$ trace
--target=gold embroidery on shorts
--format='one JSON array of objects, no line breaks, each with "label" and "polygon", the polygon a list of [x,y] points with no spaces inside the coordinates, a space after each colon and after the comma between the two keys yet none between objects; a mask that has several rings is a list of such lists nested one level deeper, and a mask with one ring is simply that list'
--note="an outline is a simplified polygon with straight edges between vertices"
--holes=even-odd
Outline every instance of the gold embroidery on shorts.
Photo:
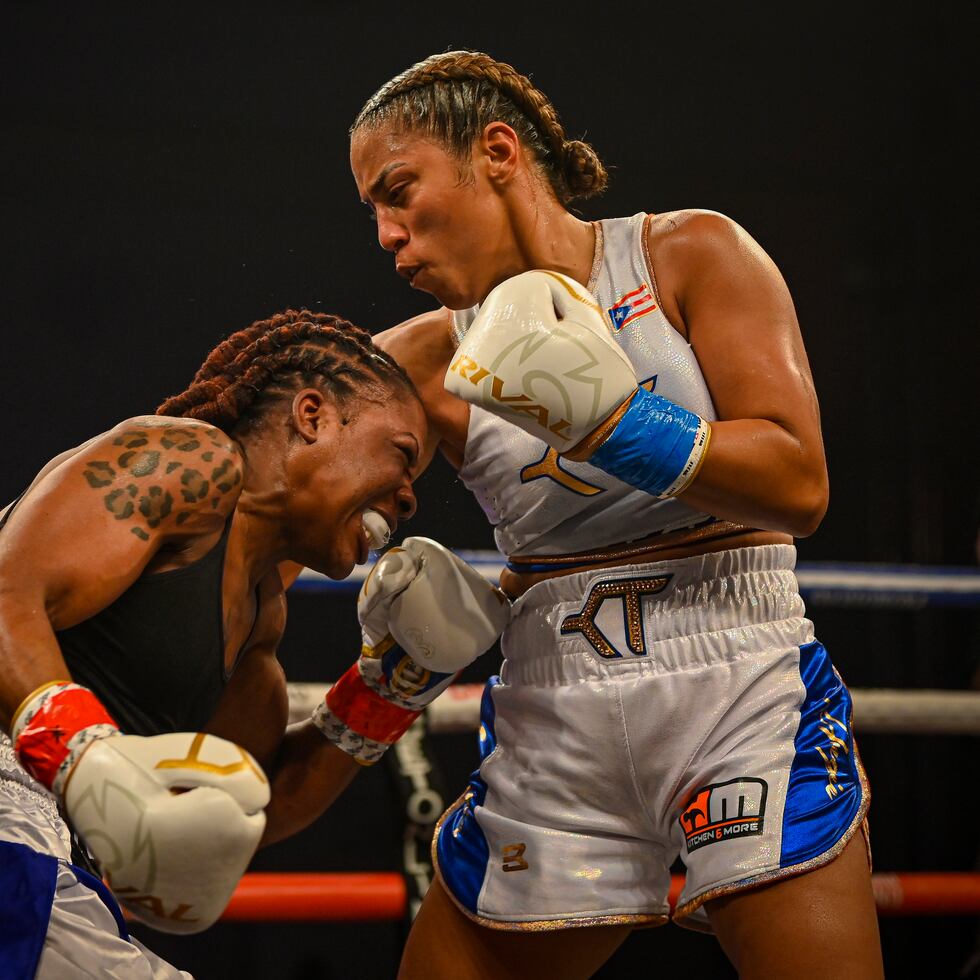
[{"label": "gold embroidery on shorts", "polygon": [[640,600],[642,596],[659,593],[666,587],[672,576],[668,575],[652,578],[599,581],[591,590],[585,604],[579,613],[568,616],[562,622],[560,629],[562,634],[581,632],[599,655],[607,659],[620,658],[624,655],[615,648],[601,632],[595,622],[595,617],[605,599],[618,598],[623,602],[626,626],[626,637],[629,650],[634,655],[641,656],[646,654]]},{"label": "gold embroidery on shorts", "polygon": [[[830,799],[834,799],[841,791],[838,785],[838,755],[841,750],[849,756],[849,749],[846,743],[836,732],[832,726],[838,726],[846,738],[849,733],[846,725],[825,710],[822,714],[820,719],[823,723],[818,726],[819,730],[829,739],[829,745],[826,752],[821,746],[815,746],[816,750],[823,760],[828,776],[828,782],[825,787],[825,791]],[[829,703],[829,699],[824,698],[824,703]]]},{"label": "gold embroidery on shorts", "polygon": [[503,861],[502,868],[504,872],[509,872],[529,869],[529,865],[523,856],[526,850],[526,843],[515,843],[517,844],[504,845],[502,853]]}]

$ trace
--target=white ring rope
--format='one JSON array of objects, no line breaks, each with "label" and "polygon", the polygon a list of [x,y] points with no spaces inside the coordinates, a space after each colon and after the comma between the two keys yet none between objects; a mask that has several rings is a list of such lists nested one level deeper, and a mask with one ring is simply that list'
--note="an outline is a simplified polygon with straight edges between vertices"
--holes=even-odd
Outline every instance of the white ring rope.
[{"label": "white ring rope", "polygon": [[[853,720],[856,731],[863,733],[929,734],[936,735],[980,735],[980,692],[928,690],[851,689],[854,703]],[[479,684],[457,684],[450,688],[426,709],[429,731],[433,733],[452,733],[476,731],[480,724],[479,711],[483,687]],[[330,684],[320,683],[289,683],[289,724],[306,720],[316,705],[321,702]]]}]

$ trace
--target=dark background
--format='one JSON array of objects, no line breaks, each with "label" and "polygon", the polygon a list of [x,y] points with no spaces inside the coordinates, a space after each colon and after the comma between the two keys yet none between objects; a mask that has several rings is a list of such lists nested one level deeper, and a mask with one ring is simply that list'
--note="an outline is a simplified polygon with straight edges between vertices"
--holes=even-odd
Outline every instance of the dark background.
[{"label": "dark background", "polygon": [[[525,70],[556,103],[570,136],[585,136],[613,170],[606,197],[581,208],[587,218],[700,206],[724,212],[746,226],[778,262],[795,297],[821,401],[832,484],[831,508],[818,534],[799,544],[802,559],[973,564],[977,529],[975,216],[973,174],[963,155],[976,119],[970,110],[967,30],[944,5],[866,10],[824,5],[598,5],[329,3],[127,5],[6,2],[0,20],[0,98],[4,140],[0,178],[4,323],[0,348],[0,501],[16,496],[48,457],[182,389],[207,352],[222,335],[289,305],[334,311],[376,331],[432,305],[395,276],[349,176],[346,130],[364,100],[389,77],[425,55],[452,47],[480,48]],[[975,779],[975,740],[868,735],[861,744],[875,792],[872,813],[878,869],[966,869],[976,860],[975,817],[968,812],[950,828],[936,803]],[[194,939],[150,938],[151,945],[202,977],[392,977],[404,929],[382,925],[224,925]],[[853,686],[963,688],[977,661],[975,626],[965,612],[814,611],[818,630]],[[382,767],[364,773],[342,801],[309,832],[258,857],[256,868],[391,870],[399,863],[399,807]],[[352,600],[296,596],[282,656],[292,680],[333,678],[352,660],[358,645]],[[713,940],[670,927],[635,934],[599,976],[608,978],[676,971],[704,977],[732,976]],[[951,918],[883,921],[888,976],[910,976],[919,951],[934,961],[930,976],[955,976],[975,943],[976,921]],[[453,546],[492,547],[483,516],[441,462],[422,479],[413,533],[433,535]],[[475,760],[471,737],[435,738],[434,748],[453,796]],[[493,669],[492,655],[470,673],[479,680]]]}]

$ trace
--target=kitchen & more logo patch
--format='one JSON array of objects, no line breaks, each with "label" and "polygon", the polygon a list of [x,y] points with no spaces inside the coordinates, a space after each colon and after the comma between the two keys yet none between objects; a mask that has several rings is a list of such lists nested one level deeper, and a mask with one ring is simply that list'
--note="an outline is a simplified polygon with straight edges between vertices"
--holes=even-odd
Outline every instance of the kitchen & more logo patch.
[{"label": "kitchen & more logo patch", "polygon": [[695,792],[679,818],[685,836],[688,854],[706,845],[736,838],[761,834],[763,830],[767,787],[765,780],[749,777],[742,777],[723,783],[711,784],[701,788]]}]

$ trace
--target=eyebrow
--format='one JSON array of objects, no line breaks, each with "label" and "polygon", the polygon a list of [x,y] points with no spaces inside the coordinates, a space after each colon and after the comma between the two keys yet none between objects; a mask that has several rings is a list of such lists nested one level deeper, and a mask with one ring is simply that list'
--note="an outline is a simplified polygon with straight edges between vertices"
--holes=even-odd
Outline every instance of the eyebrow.
[{"label": "eyebrow", "polygon": [[[406,165],[404,161],[396,161],[385,166],[381,172],[368,189],[368,199],[378,193],[381,189],[388,175],[395,170]],[[368,204],[369,200],[364,200],[363,203]]]}]

